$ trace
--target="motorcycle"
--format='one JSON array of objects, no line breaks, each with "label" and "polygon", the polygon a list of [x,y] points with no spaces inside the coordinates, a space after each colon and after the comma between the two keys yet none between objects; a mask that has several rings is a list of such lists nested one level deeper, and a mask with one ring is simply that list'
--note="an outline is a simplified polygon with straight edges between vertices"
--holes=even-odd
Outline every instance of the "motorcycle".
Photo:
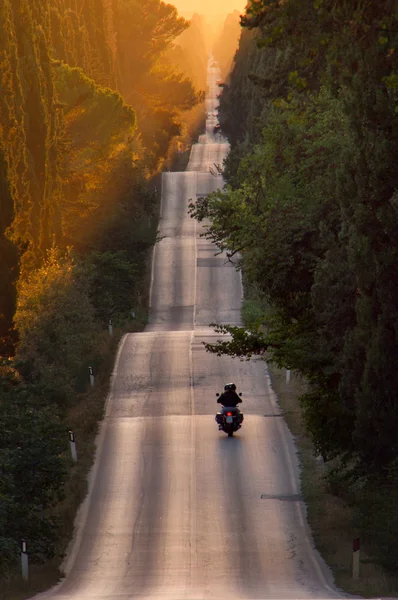
[{"label": "motorcycle", "polygon": [[[222,406],[221,411],[217,413],[215,419],[219,426],[219,429],[221,429],[228,434],[228,437],[232,437],[234,433],[241,428],[244,417],[240,410],[236,407],[232,407]],[[215,395],[219,398],[219,392]],[[241,396],[241,393],[238,394]]]}]

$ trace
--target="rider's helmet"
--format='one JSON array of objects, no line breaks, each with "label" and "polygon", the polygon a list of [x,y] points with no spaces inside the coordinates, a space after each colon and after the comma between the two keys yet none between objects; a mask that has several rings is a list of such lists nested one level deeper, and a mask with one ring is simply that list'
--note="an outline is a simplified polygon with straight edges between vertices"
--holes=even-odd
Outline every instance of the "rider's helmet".
[{"label": "rider's helmet", "polygon": [[232,391],[236,391],[236,385],[233,383],[229,383],[224,386],[224,391],[230,390]]}]

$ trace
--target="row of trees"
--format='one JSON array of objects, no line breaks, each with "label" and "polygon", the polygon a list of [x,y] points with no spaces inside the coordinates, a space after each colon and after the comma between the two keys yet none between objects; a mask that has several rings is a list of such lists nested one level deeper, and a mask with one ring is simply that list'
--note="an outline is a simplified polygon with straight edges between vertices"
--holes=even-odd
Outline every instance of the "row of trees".
[{"label": "row of trees", "polygon": [[[283,366],[297,371],[311,383],[309,393],[302,398],[305,419],[318,452],[327,460],[338,461],[340,472],[369,489],[377,483],[389,487],[396,480],[398,403],[398,190],[397,160],[398,154],[398,15],[395,2],[324,0],[253,1],[242,21],[243,31],[231,78],[221,97],[221,124],[233,147],[224,167],[228,187],[191,206],[192,216],[212,219],[207,235],[243,269],[247,285],[256,293],[264,310],[259,319],[253,321],[250,334],[238,328],[220,328],[233,334],[232,340],[208,348],[213,351],[241,357],[266,353]],[[397,559],[391,555],[388,559],[396,566]]]},{"label": "row of trees", "polygon": [[157,0],[87,0],[82,4],[73,0],[5,0],[0,3],[0,351],[0,501],[0,576],[14,563],[21,536],[30,538],[31,558],[44,559],[56,553],[58,531],[52,508],[62,499],[68,463],[66,458],[68,414],[87,382],[87,365],[101,359],[100,334],[111,317],[114,323],[124,323],[140,301],[149,248],[155,243],[158,196],[152,178],[166,159],[172,139],[184,128],[182,114],[198,105],[204,96],[186,75],[189,63],[179,70],[175,42],[180,35],[200,37],[172,6]]}]

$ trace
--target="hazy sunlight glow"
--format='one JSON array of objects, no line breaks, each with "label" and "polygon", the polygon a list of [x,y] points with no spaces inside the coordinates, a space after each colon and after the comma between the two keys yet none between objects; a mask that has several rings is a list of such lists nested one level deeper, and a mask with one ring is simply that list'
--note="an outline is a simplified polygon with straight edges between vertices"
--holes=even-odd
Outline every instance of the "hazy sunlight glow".
[{"label": "hazy sunlight glow", "polygon": [[206,16],[219,16],[221,15],[226,16],[227,14],[232,12],[236,9],[243,13],[247,0],[172,0],[168,0],[168,2],[176,6],[179,12],[182,16],[191,17],[194,12]]}]

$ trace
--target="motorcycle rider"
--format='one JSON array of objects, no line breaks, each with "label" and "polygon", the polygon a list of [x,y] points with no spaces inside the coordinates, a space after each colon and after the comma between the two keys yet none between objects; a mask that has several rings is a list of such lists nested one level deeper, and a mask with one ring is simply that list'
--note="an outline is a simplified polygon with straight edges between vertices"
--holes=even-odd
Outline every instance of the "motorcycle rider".
[{"label": "motorcycle rider", "polygon": [[221,404],[226,407],[235,407],[242,402],[241,398],[236,392],[236,385],[233,383],[229,383],[224,385],[224,392],[218,397],[217,402]]},{"label": "motorcycle rider", "polygon": [[[216,402],[222,404],[223,407],[234,407],[239,415],[243,422],[243,416],[240,411],[236,406],[243,401],[240,397],[236,392],[236,385],[233,383],[227,383],[224,387],[224,391],[218,398]],[[219,430],[223,429],[218,419],[220,412],[216,416],[216,420],[219,426]]]}]

